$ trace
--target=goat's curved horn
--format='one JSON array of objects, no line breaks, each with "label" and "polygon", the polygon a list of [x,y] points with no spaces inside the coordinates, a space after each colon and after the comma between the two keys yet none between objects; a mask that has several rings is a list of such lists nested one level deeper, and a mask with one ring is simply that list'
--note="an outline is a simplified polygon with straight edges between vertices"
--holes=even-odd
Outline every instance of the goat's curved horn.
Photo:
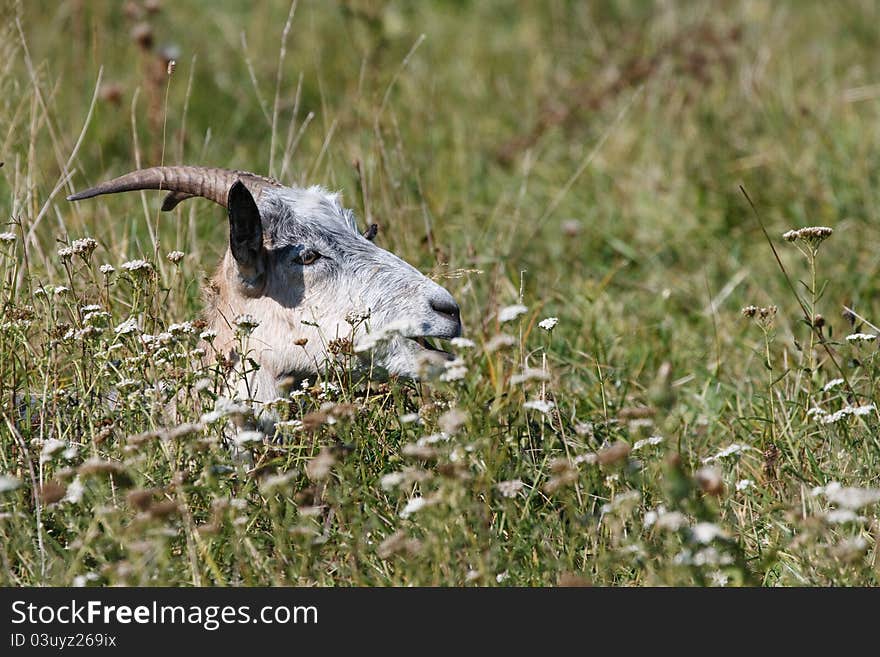
[{"label": "goat's curved horn", "polygon": [[67,197],[67,201],[77,201],[102,195],[131,191],[152,189],[169,191],[162,205],[162,211],[172,210],[179,202],[194,196],[204,197],[226,208],[228,193],[233,184],[239,180],[243,182],[257,201],[265,189],[283,187],[278,181],[252,173],[243,171],[193,166],[165,166],[138,170],[102,183],[94,187]]}]

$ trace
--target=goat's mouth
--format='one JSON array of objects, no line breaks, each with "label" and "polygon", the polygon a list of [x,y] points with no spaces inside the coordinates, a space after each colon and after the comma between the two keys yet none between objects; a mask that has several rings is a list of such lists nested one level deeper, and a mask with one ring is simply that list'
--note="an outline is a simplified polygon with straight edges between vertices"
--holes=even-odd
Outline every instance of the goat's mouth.
[{"label": "goat's mouth", "polygon": [[449,351],[439,348],[431,340],[446,340],[435,336],[414,336],[406,338],[417,345],[422,349],[429,352],[432,352],[450,359],[454,358],[454,354]]}]

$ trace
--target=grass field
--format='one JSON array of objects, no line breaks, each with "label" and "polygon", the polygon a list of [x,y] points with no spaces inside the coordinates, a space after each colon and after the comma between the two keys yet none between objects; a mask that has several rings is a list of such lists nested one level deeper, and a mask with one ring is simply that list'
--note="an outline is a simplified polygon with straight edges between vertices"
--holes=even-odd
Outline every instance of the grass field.
[{"label": "grass field", "polygon": [[[467,1],[300,0],[292,18],[286,2],[4,1],[0,24],[0,302],[0,584],[5,585],[877,585],[880,578],[880,415],[877,410],[880,265],[880,7],[871,1],[813,2]],[[341,191],[362,224],[379,223],[378,242],[442,283],[460,301],[469,348],[459,350],[465,368],[449,381],[356,383],[337,367],[280,401],[277,439],[254,447],[254,469],[237,464],[221,439],[226,418],[211,413],[225,386],[222,372],[199,359],[200,285],[227,246],[224,211],[203,200],[160,214],[161,193],[128,194],[71,205],[64,196],[130,170],[165,162],[239,168]],[[148,260],[149,270],[126,271],[124,262]],[[161,336],[148,350],[139,334]]]}]

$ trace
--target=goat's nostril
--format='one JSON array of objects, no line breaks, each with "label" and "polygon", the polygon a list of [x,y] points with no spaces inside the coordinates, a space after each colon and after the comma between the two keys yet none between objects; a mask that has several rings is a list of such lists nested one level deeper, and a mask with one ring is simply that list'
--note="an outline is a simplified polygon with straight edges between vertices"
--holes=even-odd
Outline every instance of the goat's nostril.
[{"label": "goat's nostril", "polygon": [[451,299],[431,299],[430,304],[431,308],[438,313],[446,316],[457,322],[460,322],[460,310],[458,305]]}]

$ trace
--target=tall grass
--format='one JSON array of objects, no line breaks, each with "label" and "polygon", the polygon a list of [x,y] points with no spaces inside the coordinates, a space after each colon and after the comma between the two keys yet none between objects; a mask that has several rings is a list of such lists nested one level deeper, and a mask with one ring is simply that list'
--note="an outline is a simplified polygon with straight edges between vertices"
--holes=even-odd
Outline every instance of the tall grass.
[{"label": "tall grass", "polygon": [[[880,449],[877,437],[877,224],[880,129],[875,5],[871,3],[641,3],[381,2],[220,3],[78,2],[4,4],[0,45],[0,202],[5,225],[0,232],[0,583],[11,585],[479,584],[876,585]],[[200,357],[212,348],[199,320],[201,282],[226,247],[223,212],[195,200],[164,216],[153,194],[120,196],[72,206],[62,196],[108,177],[163,161],[241,168],[341,190],[364,224],[380,224],[379,242],[443,283],[462,304],[467,342],[457,346],[463,364],[436,381],[375,384],[353,381],[341,363],[275,402],[280,421],[275,439],[250,444],[254,464],[246,466],[223,442],[226,425],[249,413],[246,400],[228,400],[227,370]],[[818,249],[782,233],[809,226],[834,228]],[[780,260],[775,257],[738,186],[747,188]]]}]

